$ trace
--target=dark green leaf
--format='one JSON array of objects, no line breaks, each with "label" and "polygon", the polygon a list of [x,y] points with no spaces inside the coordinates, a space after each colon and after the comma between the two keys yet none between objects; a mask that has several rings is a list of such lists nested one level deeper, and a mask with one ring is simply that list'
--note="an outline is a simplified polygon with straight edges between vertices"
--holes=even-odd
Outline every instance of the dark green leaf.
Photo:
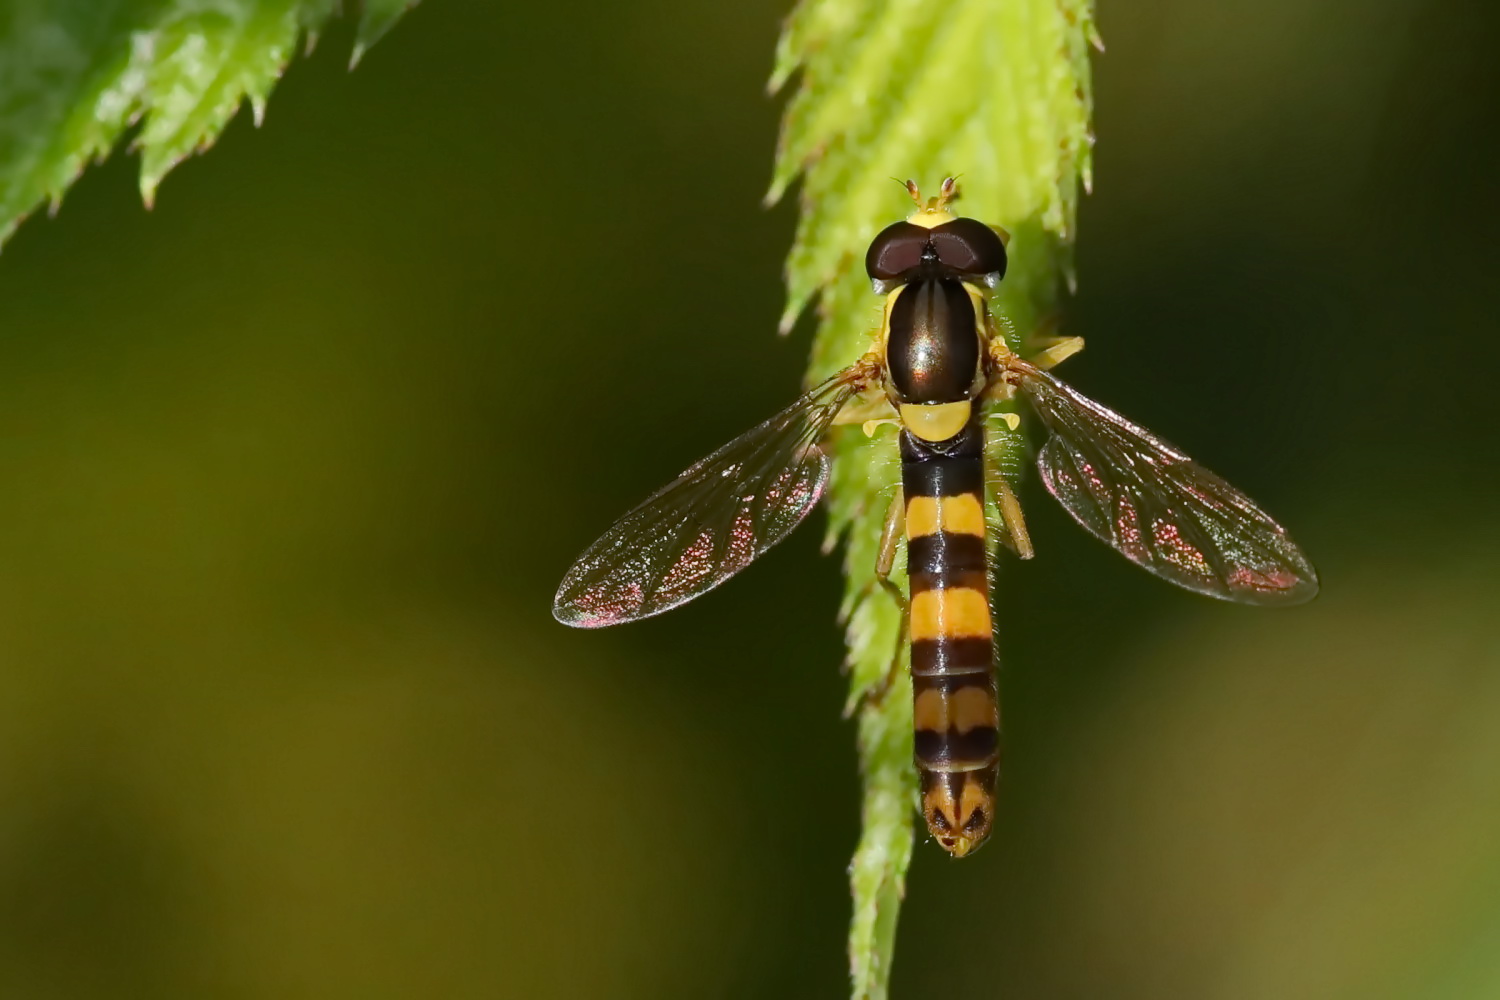
[{"label": "dark green leaf", "polygon": [[[247,99],[258,122],[262,118],[269,93],[301,43],[336,13],[337,0],[14,0],[0,9],[0,243],[22,219],[44,201],[56,206],[86,164],[107,156],[128,126],[141,122],[135,145],[141,156],[141,194],[149,205],[164,175],[185,157],[208,148]],[[381,36],[409,4],[374,0],[366,6],[358,32],[356,56]]]}]

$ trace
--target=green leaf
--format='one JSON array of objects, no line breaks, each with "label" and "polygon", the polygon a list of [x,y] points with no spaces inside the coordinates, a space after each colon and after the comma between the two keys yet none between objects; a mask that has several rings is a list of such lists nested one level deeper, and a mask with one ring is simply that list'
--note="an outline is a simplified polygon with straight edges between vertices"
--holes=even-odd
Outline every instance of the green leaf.
[{"label": "green leaf", "polygon": [[[337,0],[12,0],[0,9],[0,243],[43,201],[55,206],[87,164],[107,156],[127,127],[141,122],[135,145],[141,156],[141,192],[149,206],[163,177],[183,158],[208,148],[247,99],[259,124],[270,92],[305,37],[309,39],[337,11]],[[374,0],[365,6],[357,34],[356,57],[382,35],[410,3]]]},{"label": "green leaf", "polygon": [[[1054,311],[1067,268],[1080,184],[1088,186],[1091,112],[1088,46],[1097,43],[1090,0],[802,0],[782,32],[771,89],[800,78],[785,114],[769,201],[778,200],[800,177],[801,218],[786,268],[788,299],[782,324],[786,330],[816,297],[819,320],[808,376],[811,382],[847,365],[869,348],[880,313],[862,269],[863,250],[878,229],[911,211],[910,200],[894,178],[915,178],[933,193],[944,176],[961,174],[961,213],[1001,225],[1011,232],[1009,272],[991,307],[1015,329],[1029,331]],[[899,480],[893,427],[869,437],[853,427],[840,429],[830,442],[835,469],[829,489],[830,541],[845,541],[845,616],[851,711],[855,712],[864,781],[863,830],[850,871],[854,908],[849,945],[854,997],[886,997],[898,916],[912,846],[915,795],[909,678],[902,674],[882,698],[870,697],[887,679],[900,627],[898,607],[873,582],[882,518]],[[1021,437],[995,421],[990,434],[991,456],[1005,468],[1019,469]]]},{"label": "green leaf", "polygon": [[363,16],[358,30],[351,61],[351,68],[357,64],[363,56],[396,22],[404,13],[416,6],[417,0],[365,0]]}]

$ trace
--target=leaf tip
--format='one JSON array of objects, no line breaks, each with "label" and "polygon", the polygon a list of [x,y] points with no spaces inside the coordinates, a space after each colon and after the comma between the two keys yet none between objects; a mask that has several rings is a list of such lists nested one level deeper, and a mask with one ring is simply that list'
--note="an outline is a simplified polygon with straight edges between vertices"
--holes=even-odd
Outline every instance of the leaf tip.
[{"label": "leaf tip", "polygon": [[798,173],[798,167],[786,157],[778,156],[774,169],[773,176],[767,191],[762,200],[762,205],[768,208],[775,207],[785,195]]},{"label": "leaf tip", "polygon": [[802,310],[802,303],[789,301],[784,309],[783,313],[778,322],[777,333],[780,337],[788,336],[796,324]]},{"label": "leaf tip", "polygon": [[349,67],[351,71],[356,68],[365,55],[390,29],[401,16],[416,7],[419,0],[366,0],[363,13],[353,48]]},{"label": "leaf tip", "polygon": [[143,204],[148,211],[153,209],[160,184],[165,177],[184,157],[180,155],[172,155],[158,159],[152,156],[151,150],[142,150],[142,165],[139,188]]},{"label": "leaf tip", "polygon": [[766,84],[766,92],[768,96],[774,96],[781,91],[798,67],[798,62],[794,60],[779,60]]}]

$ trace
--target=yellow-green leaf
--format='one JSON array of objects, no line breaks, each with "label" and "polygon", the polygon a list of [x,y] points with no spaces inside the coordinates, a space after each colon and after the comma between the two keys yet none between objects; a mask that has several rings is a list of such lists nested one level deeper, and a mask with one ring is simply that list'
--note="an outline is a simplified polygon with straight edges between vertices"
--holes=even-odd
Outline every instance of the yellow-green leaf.
[{"label": "yellow-green leaf", "polygon": [[[880,311],[862,269],[863,251],[876,231],[913,207],[896,179],[914,178],[932,191],[949,174],[961,174],[961,213],[1004,226],[1012,233],[1009,273],[991,307],[1023,332],[1055,309],[1073,235],[1079,186],[1088,184],[1091,106],[1087,47],[1096,43],[1090,0],[803,0],[785,26],[773,72],[772,89],[799,80],[785,115],[769,200],[774,201],[800,179],[801,218],[787,265],[788,298],[782,325],[787,329],[816,297],[819,323],[808,376],[813,381],[850,363],[867,349]],[[892,427],[867,438],[858,427],[842,429],[829,444],[836,458],[829,491],[830,539],[845,543],[847,649],[864,782],[863,830],[850,871],[854,908],[849,945],[854,997],[883,999],[887,994],[898,912],[913,842],[914,786],[909,678],[901,677],[882,699],[868,697],[885,682],[898,640],[899,610],[874,583],[873,572],[884,513],[899,479]],[[1021,438],[995,421],[989,449],[1002,466],[1016,468]]]}]

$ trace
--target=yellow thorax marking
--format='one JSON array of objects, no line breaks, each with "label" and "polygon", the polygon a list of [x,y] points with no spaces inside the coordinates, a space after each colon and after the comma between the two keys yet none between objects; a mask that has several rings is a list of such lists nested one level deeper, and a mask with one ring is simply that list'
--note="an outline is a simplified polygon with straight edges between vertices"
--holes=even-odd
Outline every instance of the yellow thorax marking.
[{"label": "yellow thorax marking", "polygon": [[[975,312],[977,330],[983,344],[987,345],[996,337],[992,328],[994,322],[990,317],[987,306],[987,295],[984,289],[966,280],[963,285],[969,296]],[[878,337],[883,352],[888,344],[890,332],[890,317],[897,299],[906,289],[907,285],[901,284],[891,289],[885,296],[881,326]],[[942,224],[940,220],[932,225]]]},{"label": "yellow thorax marking", "polygon": [[916,437],[926,441],[946,441],[960,433],[966,425],[972,412],[972,402],[964,400],[959,402],[928,404],[900,404],[899,411],[902,425]]}]

